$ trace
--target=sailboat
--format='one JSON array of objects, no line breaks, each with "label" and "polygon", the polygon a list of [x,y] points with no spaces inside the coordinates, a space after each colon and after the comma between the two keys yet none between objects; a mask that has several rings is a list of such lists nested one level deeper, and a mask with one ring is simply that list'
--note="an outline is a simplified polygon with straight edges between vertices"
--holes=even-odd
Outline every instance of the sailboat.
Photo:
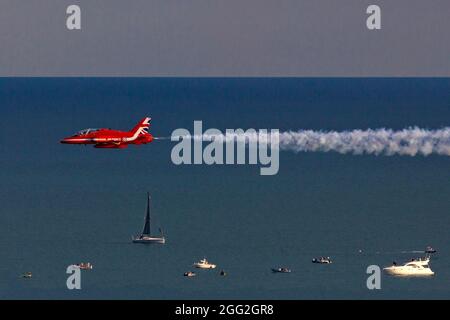
[{"label": "sailboat", "polygon": [[144,225],[141,235],[133,237],[132,238],[132,242],[135,243],[151,243],[164,244],[165,242],[165,237],[164,237],[161,229],[159,229],[160,231],[160,235],[159,237],[151,235],[150,226],[150,195],[148,192],[147,197],[147,208]]}]

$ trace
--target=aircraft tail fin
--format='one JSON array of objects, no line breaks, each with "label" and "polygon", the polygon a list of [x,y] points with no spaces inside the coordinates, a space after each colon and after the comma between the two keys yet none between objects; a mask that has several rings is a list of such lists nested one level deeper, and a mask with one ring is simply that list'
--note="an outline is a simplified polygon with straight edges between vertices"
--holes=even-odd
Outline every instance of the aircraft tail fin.
[{"label": "aircraft tail fin", "polygon": [[150,125],[150,122],[151,118],[149,117],[145,117],[130,131],[133,135],[137,132],[139,131],[138,135],[139,134],[140,134],[147,131]]}]

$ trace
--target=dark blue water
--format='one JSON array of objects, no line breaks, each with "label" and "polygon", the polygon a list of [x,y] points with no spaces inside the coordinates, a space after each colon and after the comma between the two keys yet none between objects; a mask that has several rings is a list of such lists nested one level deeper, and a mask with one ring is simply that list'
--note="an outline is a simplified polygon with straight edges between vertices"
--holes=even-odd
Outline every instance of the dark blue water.
[{"label": "dark blue water", "polygon": [[[149,299],[158,298],[207,299],[228,298],[309,299],[324,298],[387,299],[450,298],[450,158],[443,156],[359,156],[330,153],[302,153],[280,152],[280,172],[274,176],[259,176],[259,166],[175,166],[169,158],[173,142],[164,140],[120,150],[108,150],[58,144],[61,138],[87,127],[131,128],[146,114],[152,117],[151,133],[164,138],[177,128],[192,129],[194,120],[203,120],[204,128],[260,128],[337,130],[387,127],[397,129],[413,126],[433,129],[450,126],[450,79],[84,79],[24,79],[0,79],[0,179],[0,298],[88,298]],[[374,264],[384,266],[421,255],[410,251],[423,249],[432,244],[438,251],[431,265],[436,274],[431,278],[394,278],[382,275],[382,290],[369,291],[366,287],[366,266]],[[155,227],[162,225],[167,237],[167,245],[151,246],[131,244],[130,237],[142,229],[147,190],[153,195],[152,211]],[[94,263],[94,270],[82,272],[82,289],[69,291],[66,287],[66,266],[84,261]],[[219,267],[214,271],[199,272],[196,278],[182,277],[193,263],[205,256]],[[314,265],[310,259],[322,255],[334,258],[333,265]],[[281,265],[291,267],[292,274],[271,274],[270,268]],[[34,276],[28,280],[19,277],[25,271],[32,271]],[[228,277],[217,276],[220,269],[228,271]]]}]

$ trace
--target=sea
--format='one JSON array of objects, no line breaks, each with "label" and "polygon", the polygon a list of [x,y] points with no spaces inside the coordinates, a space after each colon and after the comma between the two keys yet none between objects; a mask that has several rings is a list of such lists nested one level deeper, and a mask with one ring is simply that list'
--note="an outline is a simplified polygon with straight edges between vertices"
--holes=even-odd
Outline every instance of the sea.
[{"label": "sea", "polygon": [[[279,151],[279,172],[274,175],[261,175],[259,164],[230,165],[175,165],[170,156],[175,143],[168,138],[176,128],[193,131],[194,121],[201,120],[205,129],[261,129],[335,131],[384,128],[394,130],[415,127],[432,130],[450,127],[450,78],[27,78],[0,78],[0,299],[365,299],[450,299],[450,157],[436,154],[416,156],[327,152]],[[144,116],[151,116],[150,134],[159,138],[149,144],[119,149],[97,149],[90,146],[61,144],[59,140],[85,128],[108,128],[129,130]],[[438,251],[431,258],[432,277],[401,278],[380,274],[380,289],[368,289],[368,266],[383,267],[422,256],[428,244]],[[142,231],[148,191],[151,195],[151,226],[155,234],[161,226],[167,239],[166,245],[132,244],[131,237]],[[67,266],[90,261],[94,269],[80,272],[80,289],[69,290]],[[192,264],[205,257],[218,267],[213,270],[194,270]],[[328,265],[312,264],[311,259],[328,255],[334,262]],[[288,274],[272,273],[270,268],[287,267],[293,271]],[[185,271],[196,271],[197,277],[183,277]],[[22,278],[24,272],[32,272],[32,279]]]}]

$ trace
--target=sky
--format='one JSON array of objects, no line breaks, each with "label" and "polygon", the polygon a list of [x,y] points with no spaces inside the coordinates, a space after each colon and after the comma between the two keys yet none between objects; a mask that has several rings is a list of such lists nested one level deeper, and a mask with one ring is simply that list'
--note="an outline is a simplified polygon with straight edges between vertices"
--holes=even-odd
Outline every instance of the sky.
[{"label": "sky", "polygon": [[[0,76],[236,76],[450,76],[450,21],[448,17],[450,3],[446,0],[425,1],[417,0],[375,1],[381,7],[381,30],[371,31],[366,28],[366,9],[374,1],[362,0],[216,0],[212,1],[198,0],[181,1],[165,0],[92,0],[0,0]],[[66,27],[66,9],[71,3],[81,6],[81,30],[69,31]]]}]

